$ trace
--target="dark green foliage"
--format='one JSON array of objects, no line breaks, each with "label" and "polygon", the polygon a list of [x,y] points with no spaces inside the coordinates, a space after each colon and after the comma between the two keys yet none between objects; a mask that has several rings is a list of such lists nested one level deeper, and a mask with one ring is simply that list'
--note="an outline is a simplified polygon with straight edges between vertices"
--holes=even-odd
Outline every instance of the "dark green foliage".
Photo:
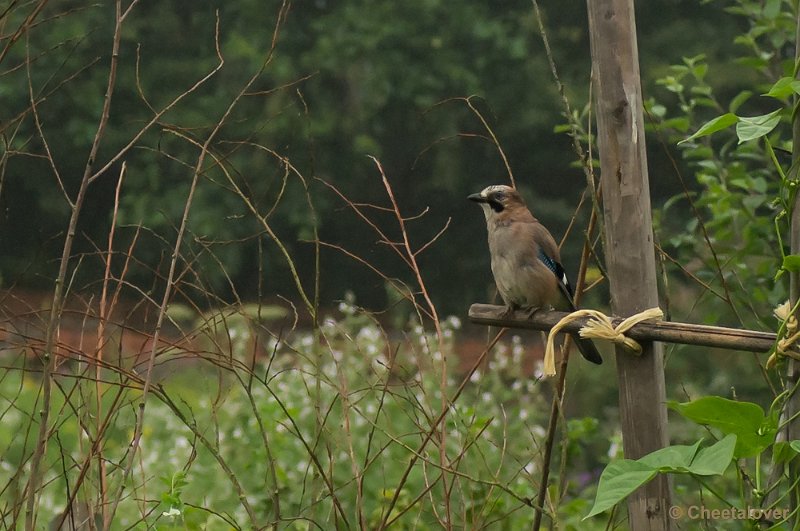
[{"label": "dark green foliage", "polygon": [[[454,97],[479,95],[474,102],[494,129],[523,188],[536,192],[535,208],[557,234],[564,230],[584,180],[574,168],[568,139],[551,133],[561,111],[529,2],[518,1],[499,10],[489,3],[451,4],[443,1],[417,0],[408,2],[313,2],[293,5],[279,34],[268,66],[211,144],[212,154],[222,158],[262,211],[269,209],[282,189],[283,168],[275,156],[287,157],[311,185],[321,239],[345,246],[392,274],[401,274],[386,249],[376,248],[363,226],[316,177],[330,181],[358,201],[380,201],[379,177],[367,155],[379,157],[408,216],[430,207],[425,225],[412,226],[412,238],[424,243],[452,217],[445,244],[432,247],[421,260],[444,310],[459,311],[472,301],[484,298],[489,280],[480,218],[462,198],[489,183],[508,180],[497,150],[479,136],[486,134],[476,116]],[[239,90],[269,54],[279,2],[189,2],[175,1],[137,4],[125,21],[117,82],[108,126],[95,167],[101,167],[132,139],[157,110],[190,87],[217,64],[213,34],[218,13],[220,50],[226,62],[219,73],[169,112],[93,185],[80,219],[78,253],[102,249],[110,225],[116,176],[124,159],[127,167],[119,214],[121,241],[129,241],[140,223],[147,231],[137,243],[131,279],[151,285],[153,273],[164,267],[185,202],[198,149],[175,131],[202,143]],[[2,63],[3,120],[7,159],[0,197],[3,213],[0,236],[5,246],[0,268],[6,283],[36,284],[53,275],[68,208],[46,159],[18,155],[18,151],[42,154],[31,112],[21,115],[29,106],[26,53],[33,58],[30,71],[33,94],[49,96],[37,106],[42,126],[67,192],[74,197],[97,125],[109,70],[114,3],[60,4],[47,6],[40,23],[12,47]],[[197,281],[224,294],[232,288],[226,277],[244,293],[254,294],[260,280],[265,292],[281,292],[288,279],[285,266],[213,162],[207,158],[189,219],[189,253],[196,256]],[[690,3],[658,2],[641,8],[639,26],[648,36],[641,43],[645,73],[678,58],[685,50],[664,48],[665,39],[686,33],[679,28],[700,25],[725,36],[732,24],[717,24],[715,10]],[[570,91],[586,97],[589,54],[583,5],[573,3],[544,6],[557,62]],[[303,276],[311,275],[313,254],[309,244],[315,219],[308,212],[302,186],[292,177],[271,222],[298,259]],[[360,300],[372,306],[384,303],[380,281],[352,282],[352,275],[370,274],[336,252],[326,254],[323,283],[326,298],[341,297],[344,285],[355,289]],[[82,262],[77,279],[95,278],[101,261],[92,259]],[[7,25],[20,24],[26,9],[11,9]],[[575,269],[578,260],[571,244],[565,253],[568,268]],[[439,271],[442,263],[458,263],[459,276]],[[274,156],[250,143],[274,149]]]}]

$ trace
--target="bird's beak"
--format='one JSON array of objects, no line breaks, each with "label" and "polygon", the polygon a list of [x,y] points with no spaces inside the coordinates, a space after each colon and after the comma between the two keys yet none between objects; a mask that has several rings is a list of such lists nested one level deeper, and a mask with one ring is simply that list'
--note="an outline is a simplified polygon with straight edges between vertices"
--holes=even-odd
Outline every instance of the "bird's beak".
[{"label": "bird's beak", "polygon": [[479,203],[486,203],[487,201],[486,197],[485,197],[479,193],[475,193],[468,196],[467,199]]}]

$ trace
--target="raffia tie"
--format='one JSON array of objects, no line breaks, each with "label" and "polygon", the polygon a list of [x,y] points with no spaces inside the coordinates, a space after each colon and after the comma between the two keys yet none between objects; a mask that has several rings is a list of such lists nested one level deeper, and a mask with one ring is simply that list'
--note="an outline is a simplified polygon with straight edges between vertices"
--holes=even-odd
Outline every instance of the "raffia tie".
[{"label": "raffia tie", "polygon": [[574,321],[588,316],[592,318],[580,329],[579,334],[582,338],[608,340],[623,346],[637,354],[641,354],[643,348],[636,341],[624,335],[633,326],[644,321],[663,318],[662,309],[655,307],[628,317],[616,326],[613,326],[611,318],[596,310],[586,309],[573,312],[561,319],[551,330],[547,339],[544,361],[544,373],[547,377],[556,375],[555,360],[555,350],[554,341],[556,336],[562,328]]},{"label": "raffia tie", "polygon": [[786,322],[786,336],[778,341],[775,352],[771,354],[767,361],[766,366],[767,370],[773,368],[776,364],[779,356],[787,356],[796,359],[800,359],[800,355],[793,348],[800,337],[800,331],[798,331],[798,322],[795,316],[790,314],[791,309],[789,301],[778,306],[773,312],[776,318]]}]

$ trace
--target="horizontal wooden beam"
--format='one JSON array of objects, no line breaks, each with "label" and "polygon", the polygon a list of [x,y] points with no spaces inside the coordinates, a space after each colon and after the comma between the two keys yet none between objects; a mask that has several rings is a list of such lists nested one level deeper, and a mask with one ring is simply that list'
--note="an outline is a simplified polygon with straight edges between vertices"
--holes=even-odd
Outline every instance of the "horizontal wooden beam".
[{"label": "horizontal wooden beam", "polygon": [[[631,328],[625,335],[637,341],[658,341],[668,343],[686,344],[734,350],[758,352],[767,352],[772,349],[776,340],[776,333],[665,321],[651,321],[638,324]],[[565,316],[566,312],[547,310],[539,310],[529,317],[527,311],[517,311],[507,315],[505,306],[482,304],[473,304],[470,308],[468,316],[472,323],[502,327],[541,330],[549,330]],[[587,322],[589,318],[581,318],[567,325],[562,331],[577,333]],[[623,318],[612,318],[614,326],[622,322]]]}]

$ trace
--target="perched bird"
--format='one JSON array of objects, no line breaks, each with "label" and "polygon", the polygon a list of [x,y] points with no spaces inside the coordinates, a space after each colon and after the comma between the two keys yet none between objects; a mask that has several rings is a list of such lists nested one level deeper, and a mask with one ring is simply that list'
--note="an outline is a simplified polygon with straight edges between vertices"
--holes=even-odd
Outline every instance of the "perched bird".
[{"label": "perched bird", "polygon": [[[499,292],[509,311],[520,309],[535,309],[552,306],[564,310],[575,311],[572,289],[560,261],[559,251],[554,239],[548,230],[533,216],[516,190],[506,185],[492,185],[478,193],[470,195],[468,199],[480,203],[486,219],[492,272]],[[602,364],[602,358],[592,342],[573,333],[575,342],[584,358],[596,364]]]}]

